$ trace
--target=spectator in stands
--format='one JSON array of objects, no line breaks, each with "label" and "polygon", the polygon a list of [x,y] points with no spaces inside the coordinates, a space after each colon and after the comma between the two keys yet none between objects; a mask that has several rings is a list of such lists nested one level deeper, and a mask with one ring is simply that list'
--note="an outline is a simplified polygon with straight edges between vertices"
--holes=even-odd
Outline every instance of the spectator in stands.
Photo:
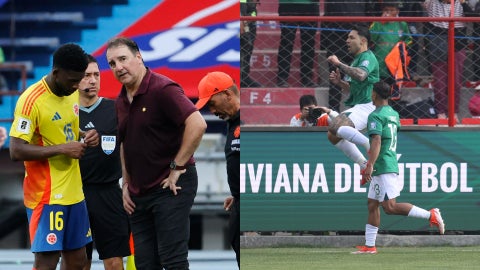
[{"label": "spectator in stands", "polygon": [[470,98],[468,105],[469,110],[473,118],[480,118],[480,86],[477,86],[475,94]]},{"label": "spectator in stands", "polygon": [[[407,47],[408,53],[411,58],[409,66],[409,69],[412,80],[421,81],[418,77],[417,66],[421,52],[419,51],[423,50],[419,45],[419,38],[422,29],[421,26],[424,23],[416,22],[407,22],[411,36],[412,40],[411,44]],[[400,0],[398,5],[400,10],[399,15],[405,17],[424,17],[425,13],[423,8],[423,4],[424,0]]]},{"label": "spectator in stands", "polygon": [[123,205],[129,216],[134,241],[135,263],[137,270],[156,269],[189,269],[188,254],[188,246],[190,231],[189,215],[198,188],[198,178],[193,155],[199,145],[206,128],[205,120],[178,84],[167,77],[153,72],[145,66],[138,46],[135,41],[125,37],[117,37],[107,41],[106,57],[114,76],[123,86],[116,101],[122,168]]},{"label": "spectator in stands", "polygon": [[[342,45],[345,41],[349,32],[354,26],[355,22],[341,22],[333,21],[331,22],[322,22],[321,27],[320,39],[321,43],[321,48],[326,51],[326,56],[335,55],[340,59],[346,63],[351,63],[354,57],[348,52],[347,47]],[[374,7],[370,1],[333,0],[324,0],[324,16],[343,16],[347,17],[364,16],[370,15]],[[340,111],[340,106],[342,98],[342,91],[340,87],[330,82],[329,85],[329,100],[328,98],[329,107],[336,111]],[[329,63],[329,71],[333,71],[337,68]]]},{"label": "spectator in stands", "polygon": [[[95,128],[101,137],[101,145],[93,148],[86,149],[85,154],[80,160],[80,168],[82,176],[83,187],[93,238],[99,257],[103,261],[105,269],[112,270],[123,270],[123,257],[131,255],[129,243],[130,233],[128,217],[122,205],[122,191],[119,185],[119,180],[122,175],[120,156],[120,146],[117,135],[117,121],[115,111],[115,101],[98,96],[100,84],[100,73],[97,61],[93,56],[87,55],[89,63],[84,76],[79,85],[80,121],[81,130],[89,130]],[[93,242],[86,245],[88,262],[84,270],[89,270],[91,266],[93,247]]]},{"label": "spectator in stands", "polygon": [[[290,73],[291,62],[297,28],[300,28],[300,41],[301,45],[300,66],[300,78],[302,86],[307,87],[314,87],[317,85],[313,79],[313,67],[315,55],[315,36],[317,29],[317,22],[313,21],[280,21],[281,29],[280,43],[278,53],[278,59],[277,86],[282,87],[289,87],[288,80]],[[279,16],[319,16],[319,0],[306,0],[302,1],[294,0],[279,0],[278,12]]]},{"label": "spectator in stands", "polygon": [[[472,52],[472,61],[473,66],[472,75],[473,76],[472,81],[467,82],[467,87],[475,88],[480,85],[480,22],[474,22],[472,31],[473,29],[472,35],[474,38],[472,41],[473,45]],[[472,13],[464,10],[465,16],[475,16],[480,17],[480,1],[477,1],[473,8]]]},{"label": "spectator in stands", "polygon": [[[329,78],[333,84],[340,86],[342,90],[350,92],[349,96],[345,102],[346,106],[351,107],[336,117],[330,125],[327,135],[330,142],[337,148],[353,161],[359,164],[362,170],[366,167],[367,161],[363,155],[358,149],[357,145],[362,145],[368,152],[369,148],[368,138],[359,132],[366,128],[368,114],[369,115],[374,109],[371,98],[373,84],[379,81],[379,71],[378,62],[373,52],[368,49],[370,38],[370,34],[368,28],[359,26],[352,29],[349,34],[346,43],[349,51],[354,57],[353,62],[349,65],[340,61],[336,55],[331,55],[327,59],[332,65],[336,67],[336,70],[331,72]],[[340,69],[345,75],[343,80],[340,76]]]},{"label": "spectator in stands", "polygon": [[[240,29],[240,36],[241,54],[240,52],[241,62],[240,66],[241,68],[241,87],[261,87],[261,85],[250,77],[250,60],[253,52],[255,39],[256,39],[256,21],[242,21]],[[240,0],[240,12],[241,16],[257,16],[257,5],[259,4],[259,0]]]},{"label": "spectator in stands", "polygon": [[[1,73],[1,69],[0,72],[0,91],[8,91],[9,87],[8,88],[8,84],[5,78]],[[0,46],[0,64],[1,64],[5,62],[5,58],[4,53],[2,48]],[[3,99],[1,95],[0,96],[0,104],[4,103],[3,102]]]},{"label": "spectator in stands", "polygon": [[7,130],[2,126],[0,126],[0,148],[4,145],[7,138]]},{"label": "spectator in stands", "polygon": [[221,72],[211,72],[202,78],[198,86],[199,92],[199,100],[195,105],[199,110],[207,104],[211,112],[223,120],[227,121],[227,137],[225,145],[225,154],[227,166],[227,175],[231,196],[227,197],[224,202],[224,209],[230,212],[229,229],[229,241],[236,254],[237,265],[240,267],[240,123],[240,94],[233,80],[228,74]]},{"label": "spectator in stands", "polygon": [[82,48],[75,44],[66,44],[59,47],[53,54],[53,67],[50,73],[24,91],[19,98],[14,113],[14,119],[10,133],[10,156],[13,161],[24,161],[26,170],[23,188],[24,192],[24,199],[30,228],[31,250],[35,255],[33,269],[55,269],[61,256],[63,269],[82,270],[87,261],[85,246],[92,241],[88,216],[85,202],[79,165],[79,160],[87,147],[97,147],[99,139],[98,134],[95,130],[81,131],[79,127],[78,86],[85,74],[88,63],[86,55]]},{"label": "spectator in stands", "polygon": [[[425,24],[425,32],[428,36],[426,49],[427,47],[428,58],[431,64],[431,68],[433,79],[432,85],[434,91],[435,109],[437,112],[437,117],[443,119],[447,117],[448,109],[448,45],[447,41],[449,22],[430,22]],[[459,123],[458,113],[463,76],[464,62],[466,57],[466,53],[465,49],[468,44],[468,40],[463,38],[455,38],[454,70],[455,74],[454,78],[455,109],[454,107],[455,121]],[[426,0],[424,4],[426,10],[429,17],[450,17],[451,0]],[[465,0],[455,0],[454,5],[454,17],[462,17],[473,12],[471,8]],[[455,32],[455,37],[462,37],[467,35],[467,28],[465,23],[456,21],[454,22]]]},{"label": "spectator in stands", "polygon": [[[386,58],[392,51],[392,50],[398,42],[402,41],[405,43],[400,46],[407,46],[411,44],[412,40],[407,23],[406,22],[392,21],[390,22],[373,22],[370,27],[371,37],[374,48],[372,49],[377,58],[379,65],[380,79],[392,86],[392,92],[391,99],[396,100],[400,99],[400,85],[397,83],[396,78],[389,69],[386,64]],[[397,1],[384,1],[382,5],[382,17],[398,17],[399,13],[399,9]],[[406,71],[401,73],[408,73],[407,68],[408,62],[407,57],[402,57],[401,52],[398,57],[394,57],[393,62],[402,64],[402,66],[396,67],[402,71]],[[406,48],[398,49],[396,50],[402,50],[403,55],[407,52]],[[399,58],[403,58],[404,61],[398,61]],[[409,77],[405,74],[404,78]]]},{"label": "spectator in stands", "polygon": [[315,96],[311,95],[302,95],[299,100],[300,106],[300,112],[296,114],[292,117],[290,122],[290,126],[302,127],[313,126],[328,126],[328,114],[325,113],[319,117],[311,117],[310,110],[318,106],[317,100],[316,100]]}]

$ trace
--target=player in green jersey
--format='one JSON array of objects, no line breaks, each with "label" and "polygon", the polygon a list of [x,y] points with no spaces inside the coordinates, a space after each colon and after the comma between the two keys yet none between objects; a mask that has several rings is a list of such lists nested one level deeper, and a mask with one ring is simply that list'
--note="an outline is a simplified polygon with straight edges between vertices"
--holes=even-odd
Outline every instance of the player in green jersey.
[{"label": "player in green jersey", "polygon": [[409,203],[397,203],[396,198],[401,194],[397,184],[398,166],[396,149],[397,145],[397,132],[400,126],[399,115],[388,103],[391,93],[391,89],[389,85],[382,81],[374,84],[372,95],[372,101],[376,108],[368,117],[368,122],[367,126],[370,143],[369,159],[363,176],[371,183],[368,190],[368,220],[365,230],[365,246],[358,246],[354,254],[372,254],[377,253],[375,243],[380,223],[380,211],[379,207],[382,206],[386,214],[391,215],[400,215],[426,219],[430,220],[430,226],[434,226],[438,227],[440,234],[444,234],[445,226],[442,217],[438,208],[434,208],[429,211],[418,207]]},{"label": "player in green jersey", "polygon": [[[330,73],[329,78],[332,83],[340,87],[345,91],[349,91],[349,96],[344,104],[349,108],[333,119],[329,127],[328,134],[329,141],[349,158],[360,165],[362,172],[365,168],[367,161],[356,145],[362,145],[368,152],[369,148],[369,140],[360,132],[366,128],[367,120],[368,115],[375,109],[371,99],[373,84],[379,81],[379,65],[374,53],[367,48],[370,40],[370,33],[368,28],[359,26],[353,28],[348,35],[346,42],[349,53],[355,57],[350,66],[341,62],[336,55],[331,55],[327,59],[336,69]],[[342,80],[340,71],[345,75]]]}]

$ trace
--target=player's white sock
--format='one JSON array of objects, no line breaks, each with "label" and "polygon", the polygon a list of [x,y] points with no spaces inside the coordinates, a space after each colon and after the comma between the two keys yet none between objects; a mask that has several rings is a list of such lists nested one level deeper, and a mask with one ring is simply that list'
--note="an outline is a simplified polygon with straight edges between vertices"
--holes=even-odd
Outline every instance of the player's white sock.
[{"label": "player's white sock", "polygon": [[356,145],[344,139],[343,139],[334,146],[336,147],[342,151],[348,158],[360,165],[361,169],[363,169],[366,167],[366,163],[367,161],[363,155],[359,150]]},{"label": "player's white sock", "polygon": [[378,227],[368,224],[366,224],[365,231],[365,245],[368,246],[372,247],[375,246],[376,238],[378,231]]},{"label": "player's white sock", "polygon": [[430,218],[430,212],[422,208],[420,208],[414,205],[410,211],[409,210],[408,216],[417,218],[428,219]]},{"label": "player's white sock", "polygon": [[357,145],[360,145],[363,146],[368,152],[370,148],[369,139],[358,130],[352,127],[348,126],[342,126],[338,128],[337,132],[337,136],[353,143]]}]

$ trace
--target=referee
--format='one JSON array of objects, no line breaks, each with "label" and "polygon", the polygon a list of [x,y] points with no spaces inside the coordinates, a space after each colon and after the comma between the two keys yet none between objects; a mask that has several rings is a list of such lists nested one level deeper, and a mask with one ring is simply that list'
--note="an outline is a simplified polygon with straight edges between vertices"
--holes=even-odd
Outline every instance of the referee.
[{"label": "referee", "polygon": [[[128,218],[127,214],[123,207],[122,192],[118,181],[122,177],[119,144],[117,138],[117,120],[113,100],[98,97],[100,82],[100,73],[97,61],[93,56],[88,55],[89,63],[85,72],[85,76],[79,84],[80,108],[80,129],[85,131],[91,129],[96,129],[100,137],[100,145],[94,148],[87,149],[84,156],[80,160],[80,166],[84,191],[93,237],[99,257],[104,263],[105,269],[123,270],[123,257],[130,255],[129,237],[130,233]],[[91,242],[87,247],[87,257],[89,262],[84,270],[90,269],[92,259],[93,247]]]}]

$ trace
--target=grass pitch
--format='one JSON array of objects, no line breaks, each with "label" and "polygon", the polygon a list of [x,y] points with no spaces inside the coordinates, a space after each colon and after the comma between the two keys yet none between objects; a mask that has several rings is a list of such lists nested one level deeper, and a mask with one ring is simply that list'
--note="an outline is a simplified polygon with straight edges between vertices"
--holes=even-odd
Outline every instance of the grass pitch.
[{"label": "grass pitch", "polygon": [[350,253],[356,248],[315,248],[311,247],[301,248],[267,248],[241,249],[241,270],[308,270],[331,269],[336,270],[359,269],[404,270],[418,269],[425,270],[452,269],[458,270],[465,269],[480,269],[480,246],[473,247],[377,247],[378,254],[370,254],[354,255]]}]

